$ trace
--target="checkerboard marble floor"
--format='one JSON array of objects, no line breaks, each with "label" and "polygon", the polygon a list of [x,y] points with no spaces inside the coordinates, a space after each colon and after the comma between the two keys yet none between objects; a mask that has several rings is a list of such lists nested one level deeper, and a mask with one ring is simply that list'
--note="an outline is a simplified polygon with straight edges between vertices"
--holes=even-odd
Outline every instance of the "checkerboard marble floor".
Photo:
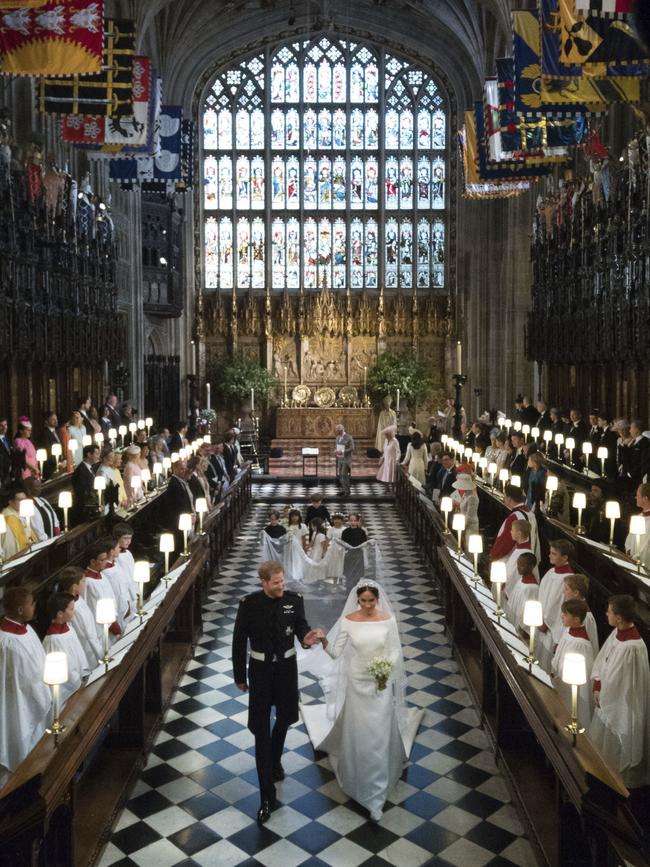
[{"label": "checkerboard marble floor", "polygon": [[[255,865],[356,867],[360,865],[438,865],[442,867],[534,867],[537,863],[492,753],[443,630],[443,619],[428,570],[413,549],[413,544],[392,503],[358,504],[370,533],[382,541],[387,569],[386,583],[399,604],[409,680],[409,701],[427,710],[403,778],[390,795],[380,824],[371,824],[366,813],[340,791],[326,757],[313,751],[302,723],[289,730],[283,763],[287,778],[277,786],[282,806],[262,828],[254,820],[259,805],[252,736],[246,728],[247,698],[233,685],[230,658],[231,635],[239,597],[258,587],[253,553],[268,513],[268,504],[256,504],[216,577],[204,611],[205,632],[173,699],[148,761],[118,819],[99,864],[144,867]],[[321,697],[317,682],[301,675],[302,701],[315,701]],[[313,625],[320,624],[306,597],[306,612]]]},{"label": "checkerboard marble floor", "polygon": [[[283,482],[272,481],[267,478],[260,481],[253,480],[253,494],[256,499],[271,500],[283,500],[287,502],[306,501],[317,491],[321,493],[324,498],[326,504],[339,498],[339,490],[336,482],[321,480],[319,484],[308,487],[304,486],[301,481]],[[374,499],[389,498],[393,496],[388,493],[386,486],[379,482],[372,480],[353,480],[351,486],[351,498]]]}]

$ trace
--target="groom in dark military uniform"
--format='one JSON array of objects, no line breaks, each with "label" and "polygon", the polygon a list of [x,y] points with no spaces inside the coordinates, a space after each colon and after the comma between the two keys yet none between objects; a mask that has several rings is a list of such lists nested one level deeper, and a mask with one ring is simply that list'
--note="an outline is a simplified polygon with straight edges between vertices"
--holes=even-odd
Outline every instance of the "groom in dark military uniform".
[{"label": "groom in dark military uniform", "polygon": [[[294,642],[294,635],[303,647],[310,647],[321,640],[323,633],[320,629],[311,630],[305,618],[302,594],[285,591],[283,565],[278,561],[265,561],[259,568],[258,573],[262,583],[262,590],[244,597],[240,602],[233,634],[232,657],[235,684],[243,691],[250,690],[248,728],[254,734],[256,763],[261,795],[261,805],[257,815],[257,823],[264,824],[278,805],[274,783],[284,778],[281,758],[287,731],[290,725],[298,720],[298,682],[296,652]],[[251,649],[246,680],[246,649],[248,641]],[[271,731],[271,708],[276,707],[275,722]]]}]

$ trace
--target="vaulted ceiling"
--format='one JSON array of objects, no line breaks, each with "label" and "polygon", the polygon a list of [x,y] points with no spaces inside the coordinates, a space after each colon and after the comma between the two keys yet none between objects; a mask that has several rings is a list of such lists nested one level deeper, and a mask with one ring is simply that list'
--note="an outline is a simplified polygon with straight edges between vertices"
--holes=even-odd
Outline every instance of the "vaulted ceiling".
[{"label": "vaulted ceiling", "polygon": [[494,57],[506,50],[510,0],[113,0],[113,12],[137,18],[141,50],[150,54],[163,75],[166,100],[190,106],[195,89],[206,69],[214,68],[220,60],[253,50],[267,40],[289,39],[293,36],[329,30],[379,40],[430,62],[447,75],[460,111],[479,93],[483,76],[491,71]]}]

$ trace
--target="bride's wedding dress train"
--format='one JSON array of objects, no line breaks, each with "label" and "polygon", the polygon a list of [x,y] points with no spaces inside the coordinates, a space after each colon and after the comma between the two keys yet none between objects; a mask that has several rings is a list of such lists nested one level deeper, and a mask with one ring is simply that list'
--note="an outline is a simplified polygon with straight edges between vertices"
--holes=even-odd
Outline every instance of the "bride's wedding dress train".
[{"label": "bride's wedding dress train", "polygon": [[355,621],[343,616],[337,637],[326,651],[335,660],[346,650],[345,677],[332,684],[327,676],[323,680],[324,690],[328,690],[327,704],[301,705],[302,716],[315,749],[327,752],[341,790],[370,811],[372,819],[378,820],[388,795],[399,779],[409,754],[424,711],[414,709],[400,712],[392,681],[385,690],[379,690],[367,669],[368,663],[377,656],[389,659],[398,671],[402,658],[398,631],[394,617],[381,621]]}]

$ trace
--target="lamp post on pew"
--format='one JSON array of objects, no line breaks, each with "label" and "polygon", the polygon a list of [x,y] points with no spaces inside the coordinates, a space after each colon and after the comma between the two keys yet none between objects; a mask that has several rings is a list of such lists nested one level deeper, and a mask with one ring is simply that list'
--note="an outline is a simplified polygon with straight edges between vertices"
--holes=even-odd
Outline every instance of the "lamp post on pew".
[{"label": "lamp post on pew", "polygon": [[577,702],[578,700],[578,688],[587,683],[585,658],[582,654],[574,653],[566,653],[563,661],[562,680],[571,686],[572,701],[571,714],[571,722],[563,728],[572,735],[574,748],[577,743],[577,736],[585,731],[584,727],[580,727],[578,716]]}]

